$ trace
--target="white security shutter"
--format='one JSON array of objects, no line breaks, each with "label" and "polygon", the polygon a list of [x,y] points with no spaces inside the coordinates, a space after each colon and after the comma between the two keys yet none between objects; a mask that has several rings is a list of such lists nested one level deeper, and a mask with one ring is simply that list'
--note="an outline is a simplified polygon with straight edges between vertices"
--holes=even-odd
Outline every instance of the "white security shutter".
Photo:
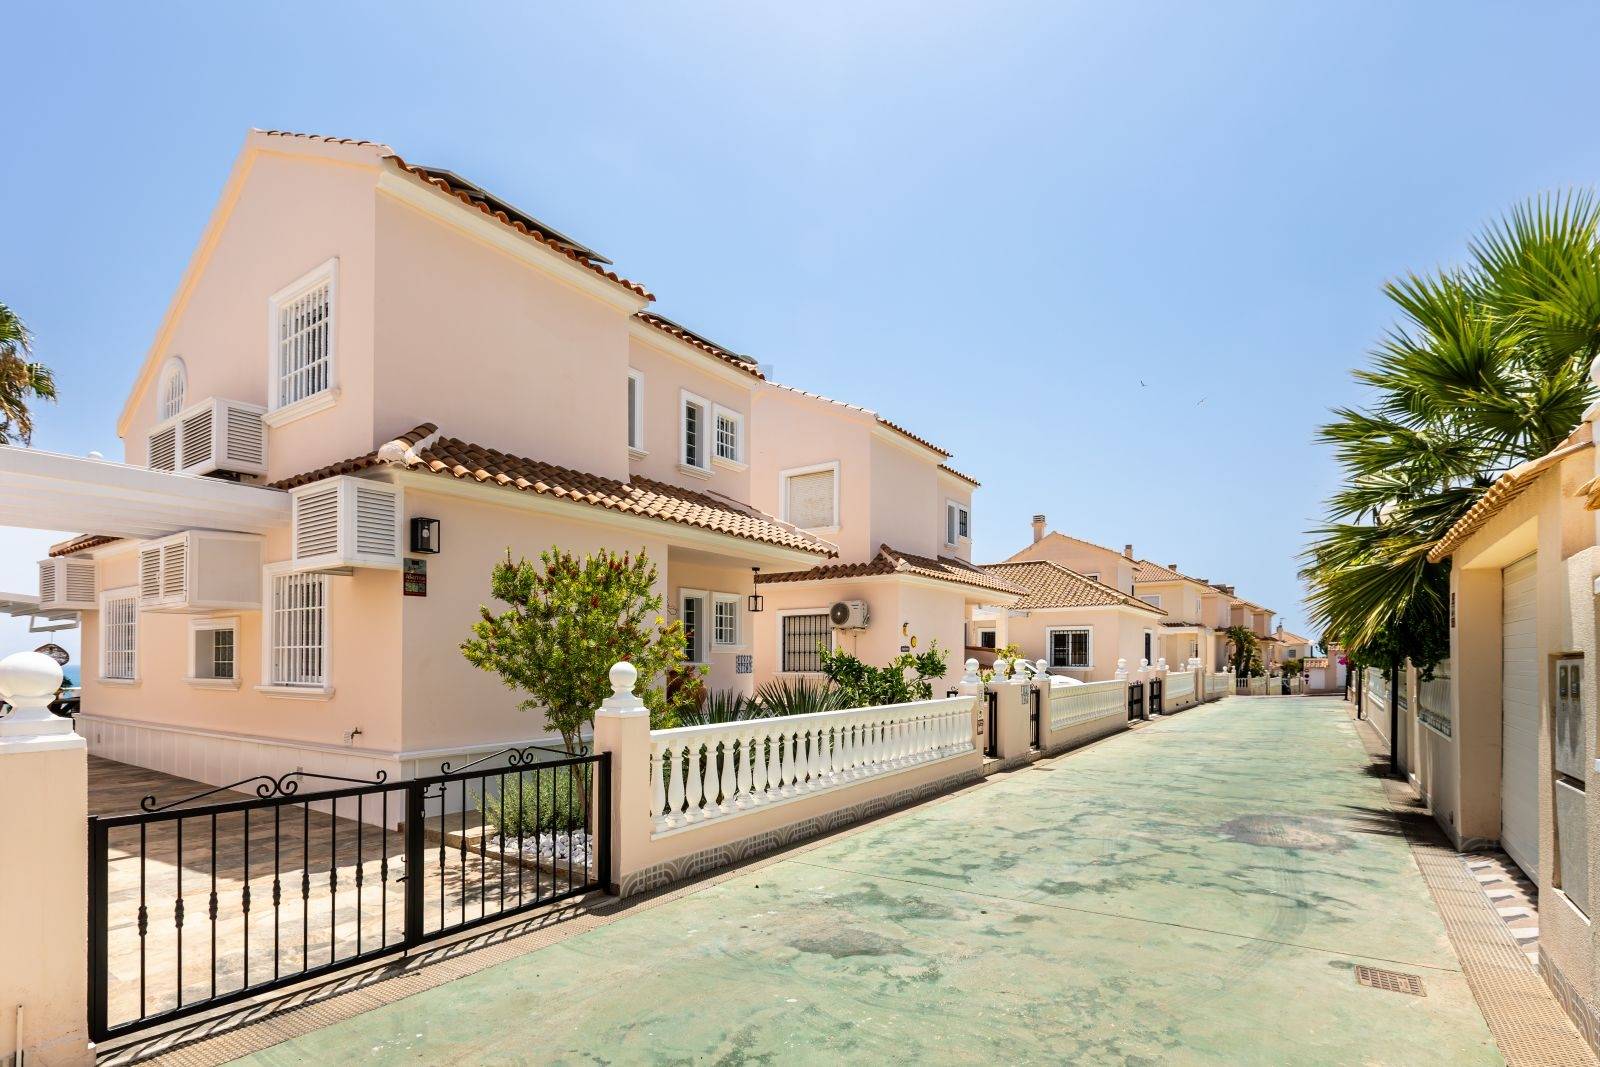
[{"label": "white security shutter", "polygon": [[185,598],[187,591],[186,571],[187,563],[187,541],[180,538],[165,544],[161,551],[161,595],[165,598]]},{"label": "white security shutter", "polygon": [[399,500],[394,490],[386,486],[357,484],[354,491],[355,537],[355,551],[358,556],[392,557],[399,554]]},{"label": "white security shutter", "polygon": [[96,564],[91,560],[69,560],[62,560],[62,569],[64,577],[65,600],[70,603],[93,604],[96,597]]},{"label": "white security shutter", "polygon": [[328,580],[326,575],[294,573],[274,576],[271,581],[269,678],[271,684],[300,687],[320,687],[326,685]]},{"label": "white security shutter", "polygon": [[1536,555],[1504,568],[1502,579],[1502,721],[1501,846],[1531,878],[1537,879],[1539,856],[1539,744],[1540,718],[1538,687],[1539,665],[1536,628]]},{"label": "white security shutter", "polygon": [[225,445],[220,451],[224,469],[247,473],[264,472],[266,463],[266,438],[261,409],[252,405],[244,405],[222,400],[225,411],[223,427]]},{"label": "white security shutter", "polygon": [[56,602],[56,586],[57,568],[54,560],[46,560],[39,563],[39,597],[42,606]]},{"label": "white security shutter", "polygon": [[789,476],[786,488],[787,497],[786,508],[787,521],[802,529],[826,528],[835,526],[834,501],[835,471],[828,470]]},{"label": "white security shutter", "polygon": [[294,557],[300,559],[336,554],[339,547],[339,483],[331,482],[326,485],[295,496],[293,503],[293,525]]},{"label": "white security shutter", "polygon": [[160,546],[146,547],[140,551],[139,584],[139,596],[141,600],[148,601],[158,600],[161,596],[161,563],[162,551]]},{"label": "white security shutter", "polygon": [[149,436],[147,461],[148,469],[162,471],[175,471],[177,467],[177,424],[175,423],[152,431]]},{"label": "white security shutter", "polygon": [[180,443],[180,465],[183,470],[206,465],[212,456],[214,408],[209,405],[183,419]]},{"label": "white security shutter", "polygon": [[326,390],[331,385],[331,352],[330,337],[331,315],[331,283],[324,281],[278,307],[278,384],[276,406],[283,407]]},{"label": "white security shutter", "polygon": [[39,562],[39,585],[40,607],[50,609],[94,610],[97,606],[97,578],[96,563],[90,559],[48,559]]}]

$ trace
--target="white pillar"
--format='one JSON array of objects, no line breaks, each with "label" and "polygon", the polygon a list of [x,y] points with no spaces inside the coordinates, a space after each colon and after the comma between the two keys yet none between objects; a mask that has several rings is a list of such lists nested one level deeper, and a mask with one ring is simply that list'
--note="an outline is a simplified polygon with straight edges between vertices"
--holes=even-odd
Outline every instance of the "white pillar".
[{"label": "white pillar", "polygon": [[619,662],[608,673],[614,696],[606,699],[595,714],[594,751],[610,753],[610,855],[606,883],[607,892],[622,895],[628,891],[628,876],[647,866],[650,835],[654,827],[653,790],[649,769],[651,742],[648,707],[633,692],[638,673],[631,663]]},{"label": "white pillar", "polygon": [[87,1035],[87,752],[85,740],[73,732],[71,720],[52,715],[47,708],[61,686],[62,670],[50,656],[23,651],[0,660],[0,694],[14,709],[0,720],[0,947],[0,1054],[9,1055],[21,1044],[27,1062],[43,1064],[92,1064]]}]

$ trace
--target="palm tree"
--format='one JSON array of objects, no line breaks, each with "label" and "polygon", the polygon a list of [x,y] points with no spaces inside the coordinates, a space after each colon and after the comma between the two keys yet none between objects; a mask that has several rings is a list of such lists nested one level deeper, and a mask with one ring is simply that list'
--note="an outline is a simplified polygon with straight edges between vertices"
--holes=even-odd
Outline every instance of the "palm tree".
[{"label": "palm tree", "polygon": [[1534,198],[1489,227],[1470,245],[1467,265],[1427,276],[1413,274],[1384,287],[1402,317],[1356,378],[1376,392],[1368,409],[1338,409],[1320,438],[1333,446],[1346,480],[1329,503],[1329,522],[1316,531],[1302,574],[1311,588],[1309,605],[1330,638],[1341,643],[1356,661],[1393,665],[1408,657],[1429,667],[1447,652],[1448,565],[1427,563],[1427,552],[1504,471],[1553,449],[1576,427],[1594,394],[1587,372],[1600,350],[1600,207],[1588,192]]},{"label": "palm tree", "polygon": [[7,305],[0,303],[0,444],[31,443],[33,423],[28,404],[30,398],[55,401],[56,393],[52,372],[40,363],[31,361],[32,337],[25,324]]}]

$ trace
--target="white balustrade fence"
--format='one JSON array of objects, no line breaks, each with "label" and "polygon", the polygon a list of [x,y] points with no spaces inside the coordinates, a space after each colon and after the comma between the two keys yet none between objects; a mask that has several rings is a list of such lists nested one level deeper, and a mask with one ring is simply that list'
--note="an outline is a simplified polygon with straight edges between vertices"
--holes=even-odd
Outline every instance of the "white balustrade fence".
[{"label": "white balustrade fence", "polygon": [[1187,671],[1168,674],[1165,684],[1163,698],[1167,702],[1184,702],[1192,699],[1195,689],[1195,678],[1194,673]]},{"label": "white balustrade fence", "polygon": [[1052,730],[1062,729],[1111,715],[1127,717],[1127,683],[1119,679],[1071,686],[1054,687],[1049,694],[1049,722]]},{"label": "white balustrade fence", "polygon": [[1205,681],[1205,694],[1208,700],[1228,695],[1233,688],[1232,675],[1226,672],[1212,672],[1207,674]]},{"label": "white balustrade fence", "polygon": [[[1366,668],[1365,673],[1366,696],[1370,707],[1376,709],[1386,716],[1390,705],[1390,684],[1383,670],[1376,668]],[[1369,711],[1367,718],[1374,718]],[[1385,722],[1384,729],[1388,728]]]},{"label": "white balustrade fence", "polygon": [[655,834],[789,801],[974,749],[973,696],[964,696],[904,704],[651,731],[650,769],[652,792],[650,812]]}]

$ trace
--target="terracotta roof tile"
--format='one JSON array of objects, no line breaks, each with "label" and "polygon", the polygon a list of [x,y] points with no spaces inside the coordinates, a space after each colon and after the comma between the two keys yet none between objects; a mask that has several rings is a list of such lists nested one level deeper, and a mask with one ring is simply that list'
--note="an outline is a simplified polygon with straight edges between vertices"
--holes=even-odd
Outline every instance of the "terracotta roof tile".
[{"label": "terracotta roof tile", "polygon": [[952,453],[884,417],[873,410],[859,405],[833,399],[819,394],[780,383],[772,382],[775,387],[830,404],[872,416],[879,424],[936,453],[945,458],[950,458]]},{"label": "terracotta roof tile", "polygon": [[971,476],[964,473],[946,464],[940,464],[940,470],[952,475],[957,478],[970,484],[975,487],[981,487],[981,482]]},{"label": "terracotta roof tile", "polygon": [[[1427,560],[1436,564],[1447,558],[1469,538],[1537,480],[1538,476],[1568,456],[1593,446],[1592,424],[1584,421],[1558,446],[1542,457],[1525,462],[1499,476],[1489,488],[1428,552]],[[1587,497],[1587,508],[1600,511],[1600,478],[1595,478],[1579,487],[1578,494]]]},{"label": "terracotta roof tile", "polygon": [[1154,582],[1187,581],[1202,585],[1209,585],[1205,580],[1192,577],[1174,569],[1141,559],[1134,562],[1134,582]]},{"label": "terracotta roof tile", "polygon": [[86,551],[122,540],[122,538],[115,536],[92,534],[84,534],[56,544],[51,546],[48,555],[53,558],[70,555],[79,552]]},{"label": "terracotta roof tile", "polygon": [[900,551],[882,544],[877,554],[865,563],[825,564],[805,571],[764,573],[757,575],[756,582],[763,584],[815,581],[886,575],[913,575],[956,583],[1003,594],[1018,595],[1026,590],[965,561],[951,557],[926,557]]},{"label": "terracotta roof tile", "polygon": [[753,360],[723,348],[694,332],[658,315],[642,311],[635,314],[637,319],[673,337],[758,379],[765,380],[765,376]]},{"label": "terracotta roof tile", "polygon": [[1020,609],[1031,609],[1121,606],[1132,607],[1157,615],[1166,615],[1164,611],[1052,561],[1036,560],[983,565],[983,569],[1012,584],[1029,591],[1015,606]]},{"label": "terracotta roof tile", "polygon": [[439,434],[435,424],[425,423],[370,453],[273,483],[273,488],[288,489],[324,478],[386,465],[569,500],[575,503],[646,517],[825,556],[836,555],[836,547],[735,501],[639,477],[627,482],[514,455]]}]

